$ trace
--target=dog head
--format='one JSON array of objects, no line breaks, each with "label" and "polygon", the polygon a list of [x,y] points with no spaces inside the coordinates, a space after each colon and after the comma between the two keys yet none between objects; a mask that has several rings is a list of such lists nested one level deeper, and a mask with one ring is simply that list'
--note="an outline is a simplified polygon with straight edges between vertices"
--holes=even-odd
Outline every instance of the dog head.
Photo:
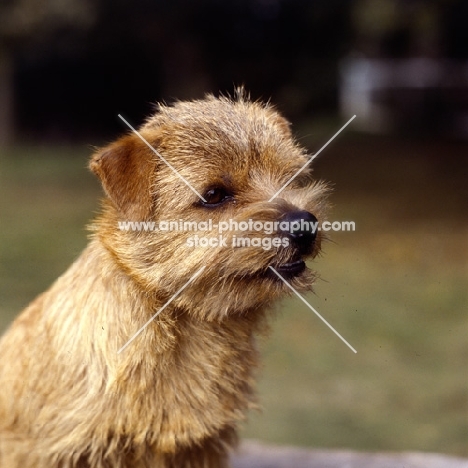
[{"label": "dog head", "polygon": [[183,288],[173,301],[176,307],[196,313],[205,319],[219,319],[228,314],[248,312],[266,305],[289,290],[283,279],[300,291],[311,289],[315,276],[303,261],[308,257],[315,257],[320,250],[321,236],[316,224],[324,220],[326,185],[313,179],[307,153],[294,140],[288,122],[270,106],[251,101],[241,96],[235,99],[208,97],[203,100],[177,103],[172,106],[162,106],[140,129],[125,136],[95,154],[90,163],[91,169],[100,179],[107,195],[104,213],[97,225],[97,235],[124,270],[147,292],[154,292],[167,300]]}]

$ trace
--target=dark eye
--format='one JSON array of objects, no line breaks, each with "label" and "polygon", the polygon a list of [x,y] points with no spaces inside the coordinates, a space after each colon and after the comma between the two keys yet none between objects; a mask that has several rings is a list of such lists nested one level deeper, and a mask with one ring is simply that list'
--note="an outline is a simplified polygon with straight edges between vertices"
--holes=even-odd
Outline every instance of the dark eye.
[{"label": "dark eye", "polygon": [[207,200],[201,203],[205,206],[212,207],[218,206],[230,199],[232,199],[232,194],[227,191],[224,187],[215,187],[207,190],[203,195],[203,199]]}]

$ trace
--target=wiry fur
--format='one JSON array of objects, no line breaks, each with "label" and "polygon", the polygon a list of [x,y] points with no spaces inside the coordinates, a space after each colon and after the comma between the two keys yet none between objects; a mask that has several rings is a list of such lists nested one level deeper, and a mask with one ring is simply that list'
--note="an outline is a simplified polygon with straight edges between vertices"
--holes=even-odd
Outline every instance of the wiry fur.
[{"label": "wiry fur", "polygon": [[[229,448],[236,444],[236,425],[248,409],[255,406],[253,379],[258,360],[254,336],[264,328],[265,308],[288,291],[282,282],[268,274],[268,266],[280,265],[293,255],[293,248],[188,248],[186,239],[195,233],[176,231],[147,233],[118,230],[118,221],[167,220],[205,221],[210,217],[214,223],[229,219],[275,221],[290,210],[308,210],[323,220],[325,186],[311,180],[308,168],[272,202],[267,201],[307,161],[307,154],[293,141],[289,125],[273,108],[240,97],[235,100],[209,97],[201,101],[179,103],[161,108],[140,129],[141,134],[201,195],[212,186],[223,186],[233,193],[233,200],[216,207],[203,206],[194,192],[138,137],[131,133],[93,155],[90,166],[100,179],[107,195],[101,217],[93,224],[90,243],[71,268],[17,318],[0,343],[0,468],[226,468]],[[206,269],[154,319],[127,349],[117,352],[203,265]],[[298,290],[310,290],[315,276],[309,269],[289,281]],[[229,242],[233,235],[256,236],[258,232],[224,232]],[[321,240],[317,238],[312,254],[316,256]],[[197,234],[218,237],[217,231]]]}]

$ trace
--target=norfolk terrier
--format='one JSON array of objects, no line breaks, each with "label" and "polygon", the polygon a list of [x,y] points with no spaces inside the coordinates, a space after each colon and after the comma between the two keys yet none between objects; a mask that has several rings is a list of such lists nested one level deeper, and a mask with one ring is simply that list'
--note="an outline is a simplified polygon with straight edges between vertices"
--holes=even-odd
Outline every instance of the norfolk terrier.
[{"label": "norfolk terrier", "polygon": [[[289,124],[271,105],[252,102],[241,93],[234,98],[213,98],[161,107],[140,128],[95,153],[89,166],[99,179],[105,192],[102,213],[91,226],[90,242],[82,254],[47,291],[34,300],[14,322],[0,342],[0,468],[227,468],[230,449],[236,445],[236,429],[248,409],[256,406],[254,379],[259,360],[255,338],[264,329],[268,306],[289,292],[288,284],[298,291],[311,290],[315,276],[303,260],[318,255],[321,239],[319,230],[306,228],[324,219],[326,186],[312,177],[307,152],[294,141]],[[260,228],[269,225],[268,235]]]}]

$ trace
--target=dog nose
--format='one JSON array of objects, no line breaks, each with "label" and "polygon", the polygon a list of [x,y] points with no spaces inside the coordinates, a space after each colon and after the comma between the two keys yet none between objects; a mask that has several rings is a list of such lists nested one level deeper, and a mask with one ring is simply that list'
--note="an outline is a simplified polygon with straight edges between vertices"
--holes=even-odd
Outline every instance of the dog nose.
[{"label": "dog nose", "polygon": [[292,243],[299,251],[300,255],[306,255],[312,252],[314,242],[317,236],[318,222],[317,218],[309,212],[304,210],[299,210],[286,213],[280,219],[279,229],[281,234],[290,239]]}]

